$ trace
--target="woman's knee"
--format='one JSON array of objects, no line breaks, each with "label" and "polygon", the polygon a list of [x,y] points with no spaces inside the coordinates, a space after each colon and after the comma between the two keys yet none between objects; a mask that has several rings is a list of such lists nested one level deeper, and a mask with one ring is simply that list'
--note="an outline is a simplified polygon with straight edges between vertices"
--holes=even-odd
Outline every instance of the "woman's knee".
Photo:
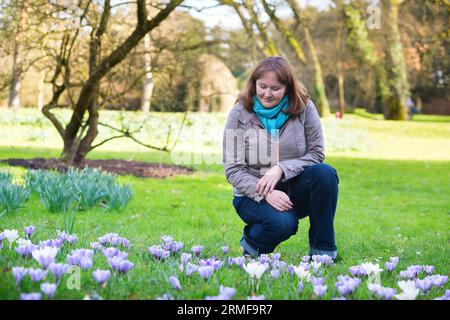
[{"label": "woman's knee", "polygon": [[297,233],[298,227],[298,221],[294,213],[287,212],[280,215],[276,221],[272,221],[267,227],[271,229],[270,232],[273,236],[275,238],[280,241],[284,241],[293,235]]},{"label": "woman's knee", "polygon": [[339,178],[336,170],[331,166],[327,164],[321,163],[312,166],[306,169],[305,173],[306,173],[306,171],[313,181],[317,181],[321,183],[324,183],[328,185],[331,184],[339,184]]}]

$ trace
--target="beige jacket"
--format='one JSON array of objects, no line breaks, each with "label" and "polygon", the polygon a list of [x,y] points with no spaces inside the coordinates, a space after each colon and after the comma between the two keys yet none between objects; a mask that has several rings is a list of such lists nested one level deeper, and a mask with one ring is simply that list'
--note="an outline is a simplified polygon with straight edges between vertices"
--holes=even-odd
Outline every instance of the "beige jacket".
[{"label": "beige jacket", "polygon": [[256,184],[266,171],[276,164],[280,166],[284,173],[281,181],[286,181],[300,174],[305,168],[314,164],[324,162],[324,145],[321,124],[317,111],[312,101],[308,100],[305,110],[297,117],[290,117],[278,131],[278,135],[271,136],[263,126],[255,113],[246,111],[241,104],[236,105],[229,113],[223,136],[223,163],[227,180],[234,188],[234,196],[247,196],[260,203],[264,198],[256,193]]}]

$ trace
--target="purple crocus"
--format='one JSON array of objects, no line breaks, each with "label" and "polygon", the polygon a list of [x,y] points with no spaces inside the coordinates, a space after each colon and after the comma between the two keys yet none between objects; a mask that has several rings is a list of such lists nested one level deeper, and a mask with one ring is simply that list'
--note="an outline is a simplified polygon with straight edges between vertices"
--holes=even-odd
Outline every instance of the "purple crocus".
[{"label": "purple crocus", "polygon": [[82,257],[80,260],[79,266],[84,270],[88,270],[89,269],[93,266],[93,262],[91,258],[87,257]]},{"label": "purple crocus", "polygon": [[134,264],[128,260],[124,260],[116,256],[112,257],[107,259],[108,263],[111,267],[113,270],[117,270],[120,273],[124,274],[126,273],[134,267]]},{"label": "purple crocus", "polygon": [[101,285],[103,285],[109,278],[111,274],[110,270],[106,270],[96,269],[92,274],[93,277],[95,281]]},{"label": "purple crocus", "polygon": [[450,300],[450,290],[445,290],[445,292],[443,296],[436,298],[434,299],[437,300]]},{"label": "purple crocus", "polygon": [[170,251],[167,251],[163,249],[160,245],[153,245],[155,246],[148,247],[148,252],[155,258],[159,260],[162,260],[168,258],[170,255]]},{"label": "purple crocus", "polygon": [[437,275],[434,275],[427,277],[430,278],[433,284],[433,286],[440,287],[444,285],[448,280],[448,276]]},{"label": "purple crocus", "polygon": [[75,243],[78,239],[77,235],[74,234],[74,235],[69,234],[64,231],[60,232],[58,232],[58,239],[64,242],[71,244]]},{"label": "purple crocus", "polygon": [[348,276],[346,276],[338,275],[338,280],[335,284],[335,286],[338,290],[341,296],[351,295],[354,292],[361,282],[362,281],[358,278],[352,278]]},{"label": "purple crocus", "polygon": [[390,261],[385,263],[385,267],[388,272],[392,272],[395,268],[399,260],[399,258],[397,257],[390,257]]},{"label": "purple crocus", "polygon": [[171,286],[177,290],[182,290],[182,288],[180,282],[178,278],[174,276],[170,276],[169,279],[169,283],[170,281]]},{"label": "purple crocus", "polygon": [[183,264],[185,264],[191,259],[192,255],[188,253],[183,252],[182,254],[181,252],[181,260]]},{"label": "purple crocus", "polygon": [[330,265],[334,263],[333,259],[328,255],[324,254],[322,255],[314,255],[312,256],[312,260],[316,262],[319,262],[325,265]]},{"label": "purple crocus", "polygon": [[298,292],[301,293],[303,292],[304,286],[303,282],[301,281],[299,281],[297,288]]},{"label": "purple crocus", "polygon": [[44,247],[42,248],[33,250],[32,253],[33,258],[45,269],[47,269],[49,265],[55,261],[55,258],[59,250],[59,248],[53,247]]},{"label": "purple crocus", "polygon": [[224,246],[222,246],[221,249],[222,253],[226,255],[227,253],[228,255],[229,249],[230,249],[228,245]]},{"label": "purple crocus", "polygon": [[36,293],[21,293],[20,296],[20,300],[41,300],[42,296],[40,292]]},{"label": "purple crocus", "polygon": [[229,287],[224,287],[221,285],[219,289],[219,295],[217,296],[207,296],[206,295],[205,300],[231,300],[235,294],[237,289]]},{"label": "purple crocus", "polygon": [[47,274],[47,271],[40,269],[28,268],[28,274],[33,282],[37,282],[42,280]]},{"label": "purple crocus", "polygon": [[28,272],[28,269],[20,266],[18,266],[12,268],[12,274],[17,284],[20,285],[21,282]]},{"label": "purple crocus", "polygon": [[24,231],[26,234],[28,239],[30,239],[32,235],[35,231],[36,227],[31,225],[27,227],[24,227]]},{"label": "purple crocus", "polygon": [[427,275],[429,275],[433,273],[435,269],[434,266],[429,265],[425,265],[424,267],[423,265],[423,270],[425,271]]},{"label": "purple crocus", "polygon": [[327,289],[327,286],[325,285],[320,285],[316,286],[313,286],[313,288],[314,294],[320,298],[321,297],[324,295]]},{"label": "purple crocus", "polygon": [[311,257],[308,255],[304,255],[306,256],[302,256],[302,261],[306,263],[308,263],[309,262]]},{"label": "purple crocus", "polygon": [[186,275],[189,276],[194,272],[196,272],[198,268],[199,267],[195,265],[189,262],[188,262],[186,266]]},{"label": "purple crocus", "polygon": [[51,299],[54,295],[56,291],[57,287],[57,285],[52,283],[42,283],[40,286],[41,291],[45,294],[47,298]]},{"label": "purple crocus", "polygon": [[325,280],[324,278],[311,276],[310,280],[311,280],[312,285],[315,286],[321,285],[323,284]]},{"label": "purple crocus", "polygon": [[433,286],[433,282],[430,277],[425,277],[425,278],[421,280],[419,279],[415,279],[415,283],[416,287],[423,291],[425,293],[427,293]]},{"label": "purple crocus", "polygon": [[204,247],[200,245],[195,245],[197,246],[193,246],[191,249],[193,253],[197,256],[199,256],[203,250],[204,248]]},{"label": "purple crocus", "polygon": [[58,263],[51,263],[48,268],[48,269],[56,278],[58,282],[60,278],[61,278],[63,274],[67,273],[69,266],[68,264]]},{"label": "purple crocus", "polygon": [[394,296],[396,293],[396,289],[385,287],[383,287],[379,284],[377,284],[369,283],[367,286],[370,292],[379,297],[380,299],[385,300],[391,300]]},{"label": "purple crocus", "polygon": [[198,274],[207,281],[213,273],[214,269],[212,266],[199,266],[197,270]]},{"label": "purple crocus", "polygon": [[31,258],[32,256],[32,251],[36,249],[37,247],[36,245],[32,244],[30,240],[26,240],[20,244],[15,248],[15,251],[23,257],[26,258]]},{"label": "purple crocus", "polygon": [[278,269],[272,269],[270,273],[270,274],[273,279],[277,279],[280,275],[280,270]]}]

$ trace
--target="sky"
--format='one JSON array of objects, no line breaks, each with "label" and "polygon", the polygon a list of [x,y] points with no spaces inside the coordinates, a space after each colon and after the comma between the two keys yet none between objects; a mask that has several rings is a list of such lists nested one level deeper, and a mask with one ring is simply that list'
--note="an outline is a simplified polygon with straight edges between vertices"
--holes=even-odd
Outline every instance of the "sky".
[{"label": "sky", "polygon": [[[212,28],[215,26],[221,26],[227,29],[234,29],[241,28],[242,26],[240,19],[233,9],[228,6],[221,6],[213,8],[208,8],[218,3],[214,0],[185,0],[183,4],[195,7],[196,8],[205,8],[200,12],[194,9],[189,10],[191,15],[205,22],[205,27]],[[331,0],[298,0],[301,7],[308,5],[316,6],[320,10],[324,10],[333,4]],[[277,10],[277,15],[281,17],[289,15],[290,11],[282,9]],[[263,21],[268,18],[262,17]]]}]

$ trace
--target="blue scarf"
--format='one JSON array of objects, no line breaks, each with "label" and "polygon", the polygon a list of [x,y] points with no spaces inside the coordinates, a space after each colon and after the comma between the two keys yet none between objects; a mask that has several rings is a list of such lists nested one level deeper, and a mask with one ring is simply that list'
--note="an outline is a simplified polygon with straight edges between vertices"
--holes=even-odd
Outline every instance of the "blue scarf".
[{"label": "blue scarf", "polygon": [[258,99],[256,95],[253,98],[254,106],[253,104],[253,109],[265,128],[269,131],[271,135],[275,135],[275,130],[280,128],[285,122],[288,119],[289,115],[280,111],[287,110],[289,106],[289,100],[287,95],[284,96],[280,102],[280,103],[273,107],[269,108],[265,108]]}]

